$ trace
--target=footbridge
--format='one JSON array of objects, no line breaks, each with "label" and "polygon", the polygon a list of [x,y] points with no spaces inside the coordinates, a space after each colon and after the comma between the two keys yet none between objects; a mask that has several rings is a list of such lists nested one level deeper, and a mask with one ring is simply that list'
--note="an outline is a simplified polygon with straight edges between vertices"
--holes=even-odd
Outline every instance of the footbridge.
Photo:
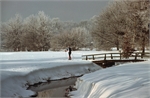
[{"label": "footbridge", "polygon": [[82,60],[89,60],[99,65],[104,68],[114,66],[112,65],[116,65],[114,64],[118,62],[119,63],[123,62],[121,63],[126,62],[137,62],[146,61],[149,57],[150,59],[150,52],[145,52],[144,56],[142,53],[143,52],[135,52],[130,54],[128,58],[124,58],[123,55],[125,54],[121,53],[117,52],[119,53],[108,53],[94,54],[82,55]]}]

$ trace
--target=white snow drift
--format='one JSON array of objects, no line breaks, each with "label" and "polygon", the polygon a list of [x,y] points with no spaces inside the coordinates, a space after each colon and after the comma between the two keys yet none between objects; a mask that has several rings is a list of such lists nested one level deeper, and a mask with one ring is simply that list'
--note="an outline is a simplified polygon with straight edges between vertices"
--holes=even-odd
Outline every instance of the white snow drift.
[{"label": "white snow drift", "polygon": [[146,62],[124,64],[119,66],[104,69],[88,74],[87,74],[77,79],[76,85],[77,91],[74,91],[69,94],[73,97],[71,98],[150,98],[150,61],[146,61]]}]

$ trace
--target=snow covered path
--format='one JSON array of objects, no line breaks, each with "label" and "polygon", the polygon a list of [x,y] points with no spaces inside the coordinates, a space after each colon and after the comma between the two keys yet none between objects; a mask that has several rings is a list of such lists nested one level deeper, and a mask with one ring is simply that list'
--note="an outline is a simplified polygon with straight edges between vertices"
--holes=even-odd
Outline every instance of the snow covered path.
[{"label": "snow covered path", "polygon": [[[81,60],[81,52],[74,52],[73,56],[72,54],[73,60],[67,60],[67,53],[63,52],[52,52],[48,51],[50,52],[8,52],[0,53],[0,59],[1,65],[0,63],[1,85],[1,97],[16,97],[20,96],[24,97],[28,97],[32,95],[34,95],[35,92],[26,89],[30,86],[28,85],[33,85],[38,83],[45,82],[53,80],[58,80],[63,78],[67,78],[71,77],[80,76],[86,73],[88,73],[101,69],[100,67],[92,63],[93,62],[85,61]],[[57,87],[57,85],[55,85],[53,86]]]},{"label": "snow covered path", "polygon": [[69,94],[73,97],[70,98],[150,98],[150,61],[146,61],[146,62],[124,64],[117,66],[104,69],[91,73],[85,75],[77,79],[76,85],[77,91],[74,91]]}]

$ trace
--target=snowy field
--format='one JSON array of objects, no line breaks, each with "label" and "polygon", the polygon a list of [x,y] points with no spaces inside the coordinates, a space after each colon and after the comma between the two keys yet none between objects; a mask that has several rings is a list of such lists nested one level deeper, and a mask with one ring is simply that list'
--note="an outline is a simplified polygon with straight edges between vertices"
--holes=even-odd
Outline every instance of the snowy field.
[{"label": "snowy field", "polygon": [[[49,81],[56,80],[73,77],[80,76],[86,73],[88,73],[101,69],[100,67],[96,65],[91,62],[87,61],[82,61],[81,56],[84,53],[86,54],[87,52],[73,52],[72,56],[72,60],[68,60],[68,56],[67,52],[61,51],[63,52],[55,52],[50,51],[46,52],[1,52],[0,55],[0,59],[1,65],[0,63],[1,85],[1,96],[4,97],[11,97],[20,96],[27,97],[35,94],[35,92],[28,89],[30,85],[32,85]],[[55,83],[58,85],[53,84],[53,88],[59,87],[58,83]],[[37,87],[35,91],[39,91]],[[40,87],[39,89],[45,89]]]},{"label": "snowy field", "polygon": [[[77,91],[70,92],[70,95],[74,98],[130,98],[150,98],[149,92],[150,86],[150,61],[143,62],[137,63],[130,63],[104,69],[96,65],[89,61],[85,61],[81,59],[82,54],[104,53],[104,51],[77,51],[73,52],[72,56],[72,60],[68,60],[67,58],[68,54],[64,51],[60,52],[55,52],[50,51],[46,52],[2,52],[0,53],[0,57],[1,91],[1,97],[18,97],[20,96],[24,97],[28,97],[35,94],[35,91],[33,91],[29,89],[26,89],[31,85],[33,85],[39,83],[47,83],[45,82],[56,80],[84,75],[84,76],[78,78],[75,86],[77,89]],[[53,84],[53,88],[55,88],[59,87],[58,82],[57,84]],[[49,88],[44,87],[43,86],[42,90],[47,89]],[[40,88],[36,88],[37,91],[42,89]],[[41,92],[41,96],[43,96],[42,94]],[[108,53],[109,51],[105,52]],[[56,96],[55,93],[54,96]]]}]

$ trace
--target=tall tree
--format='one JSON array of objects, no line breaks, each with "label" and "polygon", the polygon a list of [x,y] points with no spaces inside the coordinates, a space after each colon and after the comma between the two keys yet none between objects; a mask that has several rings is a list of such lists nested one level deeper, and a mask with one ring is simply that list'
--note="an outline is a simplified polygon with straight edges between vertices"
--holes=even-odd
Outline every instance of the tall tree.
[{"label": "tall tree", "polygon": [[2,34],[3,45],[6,47],[4,48],[10,49],[14,51],[20,51],[22,47],[21,38],[22,40],[22,28],[23,30],[22,22],[22,18],[18,13],[17,15],[16,13],[15,18],[10,19],[8,22],[4,23],[2,23],[1,28],[2,33],[1,36]]},{"label": "tall tree", "polygon": [[27,49],[28,50],[38,51],[47,50],[50,48],[50,41],[52,34],[51,32],[52,28],[50,20],[51,19],[47,16],[46,16],[44,12],[41,11],[37,14],[39,15],[32,15],[28,17],[24,20],[24,42],[25,46]]},{"label": "tall tree", "polygon": [[[123,28],[125,32],[125,37],[124,41],[125,41],[123,46],[126,46],[126,48],[124,48],[122,49],[126,52],[127,47],[129,47],[130,45],[130,51],[136,47],[137,48],[138,46],[142,47],[142,52],[144,56],[145,51],[145,47],[148,42],[148,35],[149,35],[148,31],[149,15],[149,10],[148,8],[150,4],[149,0],[122,0],[122,5],[120,3],[116,2],[117,5],[124,6],[121,8],[123,8],[122,13],[126,18],[124,18],[126,22],[126,24],[122,25]],[[127,35],[129,45],[125,45],[126,41],[127,41],[126,37]]]},{"label": "tall tree", "polygon": [[[121,14],[120,16],[121,9],[116,10],[118,6],[114,4],[111,5],[106,8],[108,9],[106,9],[97,17],[96,18],[95,24],[94,24],[93,28],[92,35],[96,42],[97,42],[98,46],[102,46],[100,47],[103,48],[107,49],[113,47],[117,47],[117,50],[119,50],[120,45],[121,35],[125,34],[124,33],[121,29],[122,22],[121,22],[124,17]],[[121,18],[118,18],[119,17]]]},{"label": "tall tree", "polygon": [[[103,45],[108,45],[108,43],[105,43],[107,42],[111,42],[111,47],[115,45],[118,47],[119,46],[123,48],[123,51],[126,51],[127,48],[124,47],[126,46],[131,48],[128,50],[131,50],[141,43],[142,43],[141,45],[143,53],[144,54],[146,44],[148,43],[148,32],[149,14],[149,10],[148,8],[150,4],[149,0],[122,0],[118,1],[114,1],[104,10],[105,11],[98,16],[100,17],[97,17],[97,21],[95,22],[95,26],[93,31],[92,34],[94,38],[94,39],[98,40],[95,42],[101,43],[105,42]],[[127,45],[125,45],[125,44],[127,40],[129,44]],[[140,38],[140,40],[136,40]],[[125,39],[128,38],[128,40]]]}]

